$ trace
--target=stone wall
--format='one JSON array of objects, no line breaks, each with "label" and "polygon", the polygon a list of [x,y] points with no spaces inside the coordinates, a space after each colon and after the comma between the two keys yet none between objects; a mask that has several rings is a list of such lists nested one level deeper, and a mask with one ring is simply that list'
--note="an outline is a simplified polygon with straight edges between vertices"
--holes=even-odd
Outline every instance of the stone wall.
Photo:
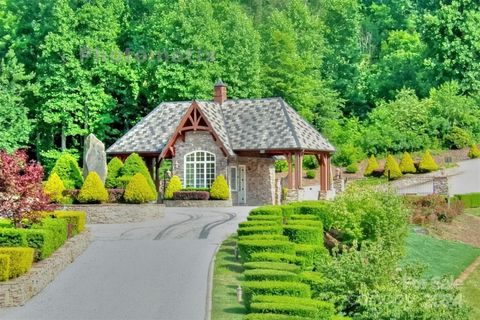
[{"label": "stone wall", "polygon": [[141,222],[161,218],[164,214],[164,205],[160,204],[91,204],[87,205],[68,205],[63,207],[63,210],[70,210],[85,211],[87,214],[87,223],[92,224],[103,224],[124,223]]},{"label": "stone wall", "polygon": [[216,176],[222,175],[226,176],[227,160],[219,146],[215,142],[212,137],[211,134],[205,131],[193,131],[185,133],[185,142],[180,139],[175,143],[175,156],[173,159],[173,174],[179,176],[183,183],[184,181],[184,169],[185,155],[194,151],[207,151],[213,153],[216,159]]},{"label": "stone wall", "polygon": [[76,259],[79,255],[83,253],[90,243],[91,239],[90,231],[88,229],[80,234],[70,239],[60,248],[48,258],[38,262],[33,265],[29,272],[17,278],[4,282],[0,282],[0,307],[12,307],[24,305],[27,301],[40,292],[66,267]]},{"label": "stone wall", "polygon": [[[275,200],[275,173],[274,160],[270,158],[242,157],[237,157],[236,159],[229,161],[229,166],[246,165],[246,198],[247,204],[252,206],[261,205],[274,204]],[[232,192],[232,196],[234,205],[237,204],[237,197],[236,192]]]}]

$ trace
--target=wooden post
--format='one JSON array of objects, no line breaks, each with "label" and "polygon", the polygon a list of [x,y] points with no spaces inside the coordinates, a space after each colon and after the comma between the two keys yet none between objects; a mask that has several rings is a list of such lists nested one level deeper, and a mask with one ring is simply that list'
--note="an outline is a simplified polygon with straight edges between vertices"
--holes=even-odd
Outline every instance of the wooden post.
[{"label": "wooden post", "polygon": [[288,166],[288,189],[293,189],[294,183],[294,179],[292,167],[292,155],[293,154],[290,153],[286,154],[286,155]]},{"label": "wooden post", "polygon": [[325,193],[328,189],[328,185],[329,175],[328,170],[329,172],[328,163],[328,159],[326,154],[322,153],[320,156],[320,166],[321,170],[320,181],[320,191]]},{"label": "wooden post", "polygon": [[302,176],[303,168],[302,170],[303,162],[303,156],[301,152],[297,152],[295,155],[295,165],[296,179],[295,188],[298,189],[302,188]]},{"label": "wooden post", "polygon": [[156,157],[155,160],[155,183],[157,192],[159,191],[160,183],[160,176],[159,171],[160,165],[162,160],[158,157]]}]

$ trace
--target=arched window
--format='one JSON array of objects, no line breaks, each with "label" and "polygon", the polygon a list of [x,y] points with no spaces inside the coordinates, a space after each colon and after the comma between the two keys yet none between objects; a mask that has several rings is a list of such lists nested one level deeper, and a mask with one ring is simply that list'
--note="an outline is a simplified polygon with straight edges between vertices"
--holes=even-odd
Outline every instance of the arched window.
[{"label": "arched window", "polygon": [[185,187],[190,188],[209,188],[213,182],[215,178],[215,154],[205,151],[197,151],[189,153],[185,156],[184,173],[185,171],[184,181]]}]

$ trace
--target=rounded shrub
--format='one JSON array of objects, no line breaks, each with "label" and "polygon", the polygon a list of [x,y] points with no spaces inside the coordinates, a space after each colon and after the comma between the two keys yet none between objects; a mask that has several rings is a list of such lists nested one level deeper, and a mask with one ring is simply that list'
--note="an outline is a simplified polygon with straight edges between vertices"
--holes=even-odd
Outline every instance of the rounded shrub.
[{"label": "rounded shrub", "polygon": [[250,261],[252,262],[248,262],[244,263],[244,266],[245,270],[253,270],[257,269],[270,270],[279,270],[293,272],[298,274],[301,270],[300,266],[297,265],[284,262],[274,262],[264,261],[256,262]]},{"label": "rounded shrub", "polygon": [[288,162],[285,160],[279,160],[275,161],[275,172],[279,173],[284,172],[288,170]]},{"label": "rounded shrub", "polygon": [[253,253],[251,256],[251,261],[254,262],[281,262],[293,264],[300,266],[303,266],[305,261],[302,257],[299,257],[295,255],[283,254],[283,253],[261,252],[256,252],[258,253]]},{"label": "rounded shrub", "polygon": [[9,279],[10,267],[10,256],[6,254],[0,254],[0,281],[5,281]]},{"label": "rounded shrub", "polygon": [[6,247],[0,247],[0,255],[8,255],[10,260],[9,273],[8,277],[13,278],[17,277],[29,271],[32,265],[34,257],[34,249],[30,248],[18,247],[14,247],[10,248]]},{"label": "rounded shrub", "polygon": [[88,175],[79,193],[78,198],[79,203],[102,203],[108,201],[108,193],[104,186],[102,181],[96,172],[91,171]]},{"label": "rounded shrub", "polygon": [[262,225],[258,226],[252,226],[239,228],[237,231],[238,235],[241,236],[260,234],[278,234],[278,235],[282,234],[282,227],[279,225]]},{"label": "rounded shrub", "polygon": [[317,160],[315,156],[311,155],[307,155],[303,157],[303,167],[307,169],[314,170],[320,167]]},{"label": "rounded shrub", "polygon": [[479,158],[480,158],[480,150],[479,150],[477,145],[475,144],[473,144],[470,149],[468,153],[468,157],[472,159]]},{"label": "rounded shrub", "polygon": [[140,173],[136,173],[133,177],[128,184],[125,190],[124,197],[125,202],[129,203],[133,203],[137,204],[150,202],[155,200],[156,196],[151,189],[144,175]]},{"label": "rounded shrub", "polygon": [[117,157],[113,157],[109,162],[107,166],[107,175],[105,183],[106,188],[117,188],[121,186],[121,184],[118,180],[121,174],[121,171],[123,167],[123,162]]},{"label": "rounded shrub", "polygon": [[143,174],[156,197],[157,196],[157,192],[155,184],[143,159],[136,153],[131,153],[127,158],[123,166],[120,171],[120,176],[117,181],[122,181],[122,185],[126,186],[131,178],[136,174],[139,173]]},{"label": "rounded shrub", "polygon": [[27,246],[26,235],[23,229],[9,228],[4,228],[0,229],[0,247],[25,247]]},{"label": "rounded shrub", "polygon": [[63,181],[60,178],[57,173],[53,172],[48,179],[44,186],[44,192],[50,197],[53,202],[59,203],[63,203],[64,201],[63,190],[64,192],[65,188]]},{"label": "rounded shrub", "polygon": [[298,282],[264,281],[247,281],[242,283],[243,298],[247,311],[250,311],[250,305],[254,296],[263,295],[278,295],[298,297],[309,298],[311,297],[311,291],[309,285]]},{"label": "rounded shrub", "polygon": [[408,152],[405,152],[403,155],[402,159],[401,159],[399,167],[402,173],[406,174],[407,173],[416,173],[416,171],[417,171],[413,160],[411,156]]},{"label": "rounded shrub", "polygon": [[402,173],[398,164],[396,160],[392,155],[388,155],[384,169],[384,176],[386,177],[390,177],[390,179],[397,179],[401,177]]},{"label": "rounded shrub", "polygon": [[169,200],[173,199],[173,195],[174,193],[182,190],[182,183],[179,177],[175,175],[170,179],[170,180],[167,185],[165,191],[164,198]]},{"label": "rounded shrub", "polygon": [[298,275],[293,272],[283,270],[265,269],[252,269],[250,270],[245,270],[243,274],[246,281],[291,281],[293,282],[298,281]]},{"label": "rounded shrub", "polygon": [[358,167],[356,163],[353,163],[349,164],[346,168],[346,172],[352,174],[357,173],[358,171]]},{"label": "rounded shrub", "polygon": [[309,179],[315,179],[316,175],[316,171],[314,170],[308,170],[306,173],[306,178]]},{"label": "rounded shrub", "polygon": [[288,241],[276,240],[248,240],[242,239],[238,241],[238,245],[239,251],[243,261],[250,261],[252,254],[256,252],[273,252],[289,254],[295,254],[295,249],[294,244]]},{"label": "rounded shrub", "polygon": [[364,172],[364,176],[366,176],[367,177],[372,175],[374,171],[378,169],[379,167],[379,165],[377,161],[375,156],[372,154],[368,160],[367,166]]},{"label": "rounded shrub", "polygon": [[[320,224],[320,227],[315,227],[304,225],[289,225],[284,226],[284,235],[288,236],[290,240],[295,243],[304,244],[323,244],[323,228]],[[322,223],[318,221],[318,223]]]},{"label": "rounded shrub", "polygon": [[439,169],[439,167],[431,155],[428,149],[424,154],[419,164],[419,170],[422,172],[428,172],[435,171]]},{"label": "rounded shrub", "polygon": [[228,200],[230,197],[230,190],[227,181],[223,175],[218,175],[220,176],[217,176],[212,185],[210,189],[210,195],[211,199],[218,200]]},{"label": "rounded shrub", "polygon": [[60,178],[63,182],[66,189],[80,189],[84,181],[82,173],[78,165],[77,161],[75,157],[68,153],[63,153],[57,160],[52,170],[51,174],[56,173]]}]

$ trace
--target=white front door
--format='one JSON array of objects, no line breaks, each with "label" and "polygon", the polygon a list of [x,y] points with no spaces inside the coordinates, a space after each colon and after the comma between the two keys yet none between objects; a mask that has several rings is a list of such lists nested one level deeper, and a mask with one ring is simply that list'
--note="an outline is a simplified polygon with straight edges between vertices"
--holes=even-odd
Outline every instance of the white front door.
[{"label": "white front door", "polygon": [[241,204],[246,204],[246,169],[245,165],[239,165],[238,180],[238,203]]}]

